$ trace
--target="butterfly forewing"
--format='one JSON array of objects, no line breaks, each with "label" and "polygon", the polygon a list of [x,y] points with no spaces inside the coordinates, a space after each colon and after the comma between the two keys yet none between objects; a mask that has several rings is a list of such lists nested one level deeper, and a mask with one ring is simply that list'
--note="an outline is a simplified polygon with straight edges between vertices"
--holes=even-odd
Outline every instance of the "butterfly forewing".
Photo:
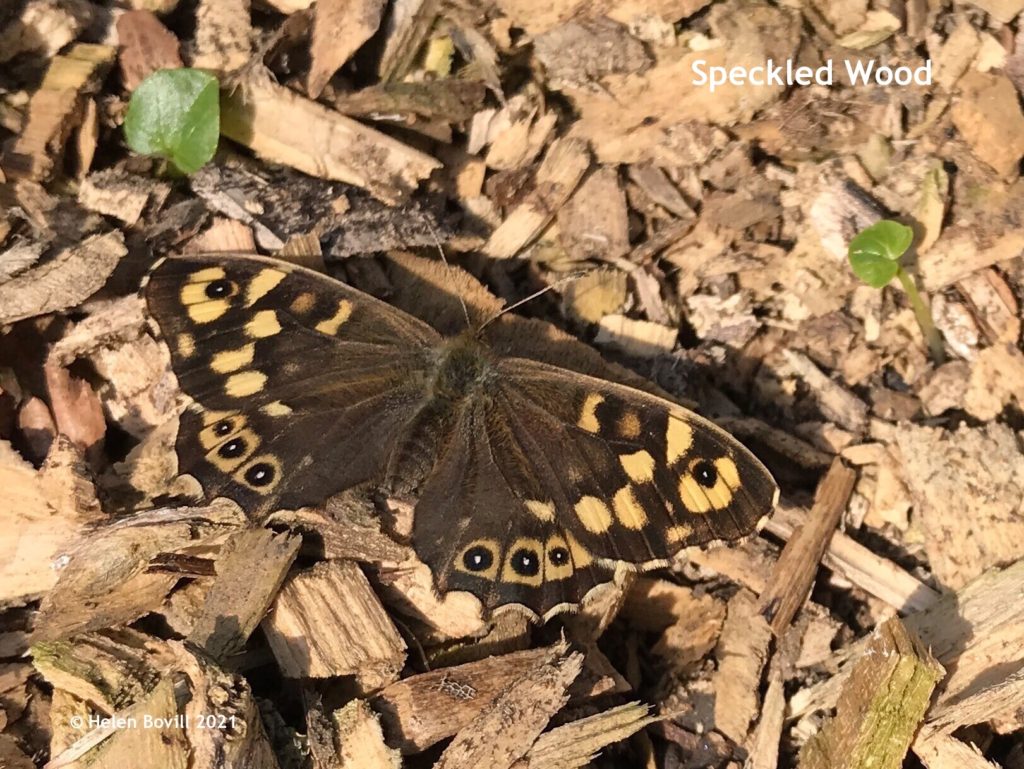
[{"label": "butterfly forewing", "polygon": [[338,491],[379,477],[401,430],[423,399],[431,352],[442,340],[430,327],[363,293],[318,274],[277,261],[219,256],[166,259],[152,271],[144,291],[147,303],[170,348],[173,366],[182,388],[195,402],[183,416],[177,444],[180,471],[197,477],[208,496],[225,494],[251,510],[317,504]]}]

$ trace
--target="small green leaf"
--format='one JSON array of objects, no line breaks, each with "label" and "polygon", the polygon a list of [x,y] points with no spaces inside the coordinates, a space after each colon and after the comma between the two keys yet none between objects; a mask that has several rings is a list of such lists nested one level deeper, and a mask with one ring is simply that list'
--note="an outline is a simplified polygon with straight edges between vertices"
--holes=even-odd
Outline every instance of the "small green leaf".
[{"label": "small green leaf", "polygon": [[849,262],[854,273],[865,283],[875,288],[882,288],[896,276],[900,269],[899,260],[913,242],[913,233],[912,229],[892,220],[883,220],[860,232],[851,242],[848,251]]},{"label": "small green leaf", "polygon": [[187,174],[197,171],[212,158],[216,150],[220,131],[219,86],[216,78],[200,70],[183,68],[153,72],[138,86],[131,96],[124,124],[126,140],[131,149],[141,154],[158,155],[167,159],[177,171]]}]

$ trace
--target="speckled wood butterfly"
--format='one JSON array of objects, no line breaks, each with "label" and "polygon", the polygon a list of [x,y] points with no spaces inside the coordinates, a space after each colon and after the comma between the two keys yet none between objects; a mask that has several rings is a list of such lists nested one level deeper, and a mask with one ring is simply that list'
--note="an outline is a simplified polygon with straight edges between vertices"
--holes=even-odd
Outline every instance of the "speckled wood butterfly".
[{"label": "speckled wood butterfly", "polygon": [[669,401],[628,386],[524,356],[524,339],[499,350],[472,331],[446,336],[409,314],[325,275],[268,258],[218,255],[166,259],[153,268],[144,287],[144,298],[170,348],[174,373],[194,403],[182,415],[177,444],[180,471],[196,477],[209,497],[226,495],[256,517],[275,509],[317,505],[336,492],[362,485],[416,497],[411,545],[433,573],[439,591],[468,590],[491,609],[514,604],[544,616],[577,604],[592,587],[609,580],[615,561],[646,568],[663,565],[683,547],[746,536],[772,511],[777,489],[769,473],[747,449],[712,423]]}]

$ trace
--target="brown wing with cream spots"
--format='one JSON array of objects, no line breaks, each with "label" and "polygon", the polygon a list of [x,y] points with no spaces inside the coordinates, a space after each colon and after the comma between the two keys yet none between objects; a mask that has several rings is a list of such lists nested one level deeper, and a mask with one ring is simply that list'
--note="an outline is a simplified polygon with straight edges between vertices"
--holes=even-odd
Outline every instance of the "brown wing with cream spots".
[{"label": "brown wing with cream spots", "polygon": [[332,493],[382,476],[390,450],[421,399],[430,350],[441,341],[437,333],[423,323],[367,295],[317,273],[274,260],[218,255],[167,259],[153,268],[143,289],[147,305],[171,351],[173,365],[181,387],[195,401],[182,418],[177,445],[180,472],[196,476],[208,496],[228,495],[249,511],[320,503]]}]

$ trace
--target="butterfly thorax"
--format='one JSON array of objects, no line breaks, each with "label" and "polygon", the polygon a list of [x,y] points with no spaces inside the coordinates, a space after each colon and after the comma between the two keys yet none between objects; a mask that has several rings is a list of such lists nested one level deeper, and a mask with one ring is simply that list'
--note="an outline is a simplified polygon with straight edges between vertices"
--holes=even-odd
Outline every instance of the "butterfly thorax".
[{"label": "butterfly thorax", "polygon": [[487,347],[470,332],[466,332],[448,340],[438,348],[431,389],[434,398],[444,401],[461,401],[487,388],[488,384],[495,381],[495,371],[492,357]]}]

